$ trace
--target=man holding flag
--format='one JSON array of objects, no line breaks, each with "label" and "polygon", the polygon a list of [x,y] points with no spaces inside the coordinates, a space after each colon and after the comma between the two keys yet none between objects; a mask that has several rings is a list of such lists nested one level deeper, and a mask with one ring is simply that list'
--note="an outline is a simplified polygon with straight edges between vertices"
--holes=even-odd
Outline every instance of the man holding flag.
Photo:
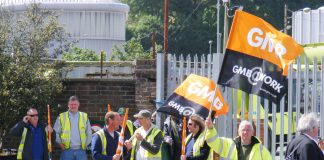
[{"label": "man holding flag", "polygon": [[[127,119],[126,122],[125,130],[124,131],[124,135],[123,139],[130,139],[132,135],[133,137],[134,131],[136,129],[132,122],[133,121],[131,121]],[[127,110],[123,107],[120,107],[117,112],[121,118],[120,117],[121,122],[118,130],[117,130],[120,134],[121,132],[123,127],[122,125],[124,120],[125,114],[125,110]],[[123,153],[123,159],[125,160],[129,160],[130,158],[130,152],[127,152],[126,149]]]},{"label": "man holding flag", "polygon": [[133,116],[138,119],[139,122],[141,127],[140,127],[136,130],[134,134],[134,138],[126,141],[125,144],[128,150],[132,149],[131,154],[131,160],[156,160],[161,159],[161,146],[163,139],[162,131],[156,126],[152,124],[151,118],[151,114],[152,113],[147,110],[142,110],[137,114]]},{"label": "man holding flag", "polygon": [[239,126],[238,132],[239,136],[234,139],[227,138],[223,137],[219,137],[216,130],[211,121],[210,117],[208,117],[205,122],[207,128],[206,139],[207,144],[211,147],[211,149],[220,155],[220,157],[233,160],[273,160],[269,152],[266,147],[262,145],[260,140],[253,135],[254,129],[251,123],[247,121],[242,121]]},{"label": "man holding flag", "polygon": [[105,118],[105,124],[104,128],[95,133],[92,138],[91,147],[92,156],[94,160],[116,160],[120,158],[120,155],[116,155],[116,150],[118,146],[119,134],[116,130],[119,128],[120,121],[120,117],[117,112],[113,112],[111,111],[106,113]]},{"label": "man holding flag", "polygon": [[[27,111],[27,115],[23,117],[22,121],[18,122],[15,126],[10,129],[9,134],[19,137],[21,137],[21,141],[18,149],[17,158],[18,160],[23,159],[44,160],[50,159],[49,158],[48,154],[47,141],[47,136],[48,134],[52,134],[52,136],[56,136],[55,135],[51,126],[50,125],[46,125],[43,123],[39,122],[38,116],[38,112],[35,108],[31,108]],[[55,139],[55,137],[52,138]]]}]

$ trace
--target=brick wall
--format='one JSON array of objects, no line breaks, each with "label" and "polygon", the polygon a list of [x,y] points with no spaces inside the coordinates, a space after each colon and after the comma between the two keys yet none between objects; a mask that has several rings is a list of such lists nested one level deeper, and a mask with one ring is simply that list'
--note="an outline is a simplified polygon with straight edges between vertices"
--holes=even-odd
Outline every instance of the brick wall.
[{"label": "brick wall", "polygon": [[135,101],[136,107],[138,110],[143,109],[147,109],[151,111],[155,111],[155,103],[152,101],[156,99],[156,61],[154,60],[138,60],[136,61],[135,80],[136,78],[135,85]]},{"label": "brick wall", "polygon": [[132,80],[123,80],[115,81],[102,79],[84,79],[80,80],[72,80],[64,81],[65,88],[63,93],[55,99],[59,107],[60,106],[59,112],[66,111],[67,109],[67,101],[70,96],[75,95],[79,98],[80,102],[80,106],[79,110],[88,113],[90,120],[98,120],[102,121],[107,110],[107,105],[110,104],[112,110],[116,111],[120,106],[125,105],[132,109],[135,108],[135,99],[134,101],[135,93],[135,82]]}]

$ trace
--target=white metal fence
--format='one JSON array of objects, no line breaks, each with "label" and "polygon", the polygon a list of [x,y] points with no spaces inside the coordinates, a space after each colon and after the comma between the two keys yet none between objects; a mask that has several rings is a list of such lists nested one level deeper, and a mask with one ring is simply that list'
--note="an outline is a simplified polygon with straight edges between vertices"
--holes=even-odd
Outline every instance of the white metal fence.
[{"label": "white metal fence", "polygon": [[[324,128],[324,111],[323,107],[324,101],[324,76],[324,71],[320,69],[324,67],[324,56],[320,61],[314,60],[310,62],[306,59],[298,58],[295,64],[290,65],[288,79],[288,95],[283,98],[279,104],[269,103],[269,101],[260,97],[242,92],[231,88],[219,86],[223,93],[224,98],[230,106],[230,110],[226,116],[221,116],[217,119],[216,126],[218,131],[221,136],[230,137],[237,137],[237,128],[239,121],[246,119],[255,124],[256,136],[261,138],[265,146],[267,146],[274,159],[284,159],[285,144],[292,139],[292,136],[296,134],[296,128],[298,120],[302,114],[310,112],[317,112],[321,118],[321,128]],[[157,54],[157,101],[163,100],[170,96],[177,86],[181,84],[185,77],[191,73],[210,78],[216,83],[218,78],[223,57],[223,54],[210,54],[192,57],[188,56],[184,57],[183,55],[178,56],[169,54],[167,64],[167,80],[164,79],[164,58],[163,54]],[[323,130],[320,130],[320,137],[324,136]],[[164,94],[165,87],[167,94]]]}]

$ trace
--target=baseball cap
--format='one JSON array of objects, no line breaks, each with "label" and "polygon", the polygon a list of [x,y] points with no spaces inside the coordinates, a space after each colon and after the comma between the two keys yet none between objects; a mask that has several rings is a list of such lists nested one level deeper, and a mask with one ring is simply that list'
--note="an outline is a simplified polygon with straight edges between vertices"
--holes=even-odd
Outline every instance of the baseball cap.
[{"label": "baseball cap", "polygon": [[141,111],[133,116],[136,118],[151,118],[151,112],[147,110],[141,110]]},{"label": "baseball cap", "polygon": [[118,109],[117,113],[121,115],[124,115],[125,113],[125,108],[122,107]]}]

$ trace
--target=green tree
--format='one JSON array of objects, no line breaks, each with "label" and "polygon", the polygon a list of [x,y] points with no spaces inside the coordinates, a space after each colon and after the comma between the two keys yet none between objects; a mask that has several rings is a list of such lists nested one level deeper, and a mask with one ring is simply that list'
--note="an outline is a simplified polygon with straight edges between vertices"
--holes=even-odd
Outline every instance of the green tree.
[{"label": "green tree", "polygon": [[135,40],[136,39],[131,39],[121,46],[114,46],[112,55],[110,58],[110,60],[130,61],[132,61],[138,59],[148,59],[152,58],[152,54],[148,52],[145,52],[142,46],[139,41]]},{"label": "green tree", "polygon": [[[45,115],[46,107],[47,104],[52,104],[55,96],[62,91],[63,87],[59,77],[60,71],[63,65],[48,59],[62,53],[69,44],[68,37],[64,30],[59,24],[54,12],[43,10],[36,4],[32,4],[26,11],[18,14],[9,12],[3,7],[0,8],[0,82],[0,139],[7,134],[8,128],[18,121],[22,119],[29,107],[36,107],[39,111],[40,115]],[[53,54],[49,54],[49,50],[53,50]],[[45,118],[40,116],[40,119]]]},{"label": "green tree", "polygon": [[[169,53],[200,54],[209,52],[209,40],[213,40],[212,51],[215,52],[216,44],[216,15],[217,11],[216,6],[217,1],[213,0],[169,0],[169,33],[168,35]],[[312,0],[272,0],[252,0],[238,1],[230,0],[230,7],[241,5],[244,7],[244,11],[253,14],[262,18],[279,30],[283,29],[284,8],[284,4],[288,5],[290,10],[296,10],[308,7],[314,9],[318,8],[324,4],[324,1]],[[130,6],[130,9],[127,28],[127,40],[139,37],[134,35],[146,36],[153,31],[148,29],[142,30],[136,30],[134,26],[142,26],[139,28],[149,28],[152,24],[143,22],[147,16],[152,16],[157,17],[155,21],[157,26],[154,30],[158,33],[157,40],[157,44],[163,44],[164,1],[158,0],[121,0]],[[223,28],[224,6],[220,0],[221,5],[220,16],[220,32],[223,33]],[[140,40],[141,44],[146,51],[152,46],[147,37]],[[234,15],[234,11],[229,10],[227,15]],[[229,18],[229,27],[231,24],[233,18]]]},{"label": "green tree", "polygon": [[[88,49],[83,49],[78,47],[74,45],[72,45],[69,50],[69,51],[63,53],[63,59],[69,61],[100,61],[101,58],[100,55],[96,54],[95,51]],[[103,54],[103,59],[105,59],[105,54]]]}]

